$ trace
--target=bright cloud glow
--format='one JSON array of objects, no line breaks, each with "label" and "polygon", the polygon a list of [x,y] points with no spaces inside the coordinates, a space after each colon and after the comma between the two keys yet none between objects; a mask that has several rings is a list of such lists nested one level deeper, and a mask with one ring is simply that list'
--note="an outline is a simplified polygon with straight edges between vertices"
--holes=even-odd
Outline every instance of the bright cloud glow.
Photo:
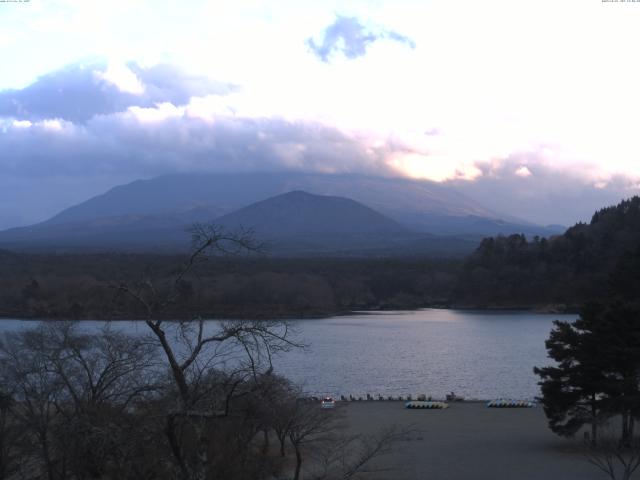
[{"label": "bright cloud glow", "polygon": [[57,132],[61,132],[63,129],[63,124],[57,119],[48,119],[41,122],[37,123],[37,125],[42,127],[43,129]]},{"label": "bright cloud glow", "polygon": [[115,86],[122,92],[137,94],[142,94],[144,91],[144,86],[136,75],[128,68],[122,64],[110,63],[107,69],[103,72],[95,72],[96,77],[105,81],[106,82]]},{"label": "bright cloud glow", "polygon": [[530,177],[532,174],[530,170],[529,170],[527,166],[521,166],[513,173],[518,176],[523,178]]},{"label": "bright cloud glow", "polygon": [[32,126],[32,122],[27,120],[14,120],[11,125],[15,128],[28,128]]},{"label": "bright cloud glow", "polygon": [[162,122],[172,118],[178,117],[182,115],[184,111],[184,108],[179,108],[168,102],[164,102],[153,108],[143,108],[135,106],[129,107],[127,111],[127,114],[134,118],[138,122],[142,124],[149,124]]},{"label": "bright cloud glow", "polygon": [[0,33],[0,48],[6,47],[12,44],[13,43],[13,39],[10,37],[6,35],[4,35]]}]

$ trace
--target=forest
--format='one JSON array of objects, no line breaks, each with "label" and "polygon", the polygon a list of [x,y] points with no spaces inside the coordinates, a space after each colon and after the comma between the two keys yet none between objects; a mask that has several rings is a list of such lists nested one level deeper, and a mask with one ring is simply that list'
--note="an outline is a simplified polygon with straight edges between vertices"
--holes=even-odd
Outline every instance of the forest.
[{"label": "forest", "polygon": [[[385,258],[272,258],[267,253],[235,256],[211,256],[196,266],[192,275],[180,284],[181,297],[162,313],[169,318],[183,318],[198,314],[211,318],[307,318],[345,313],[356,310],[410,309],[428,307],[489,308],[517,308],[559,311],[577,311],[579,305],[602,294],[612,272],[617,269],[636,271],[640,234],[640,197],[635,197],[598,211],[589,223],[579,223],[560,235],[548,238],[528,238],[521,234],[485,238],[474,253],[463,259],[418,256]],[[42,254],[0,251],[0,316],[8,318],[107,319],[140,318],[145,315],[139,306],[117,293],[119,283],[152,281],[157,285],[167,287],[185,259],[179,255],[168,255],[113,253],[91,254],[54,253]]]},{"label": "forest", "polygon": [[[616,270],[637,271],[637,260],[640,247],[640,197],[634,197],[615,206],[604,208],[596,212],[588,224],[580,223],[570,228],[562,235],[547,239],[536,237],[530,240],[522,235],[484,239],[479,247],[464,263],[463,272],[457,279],[454,296],[459,304],[474,304],[482,306],[557,305],[575,312],[580,304],[608,294],[611,289],[610,275]],[[615,285],[618,290],[625,285]]]},{"label": "forest", "polygon": [[[170,318],[189,316],[196,312],[208,317],[251,318],[315,317],[368,309],[405,309],[444,304],[450,295],[459,266],[455,261],[419,259],[280,259],[241,257],[237,258],[211,258],[197,266],[197,273],[181,283],[181,298],[163,314]],[[152,280],[159,285],[169,285],[176,270],[184,261],[184,257],[176,256],[113,254],[75,255],[42,255],[5,253],[1,259],[3,267],[0,276],[0,315],[11,318],[104,319],[139,318],[143,313],[137,305],[117,294],[115,287],[122,282]]]}]

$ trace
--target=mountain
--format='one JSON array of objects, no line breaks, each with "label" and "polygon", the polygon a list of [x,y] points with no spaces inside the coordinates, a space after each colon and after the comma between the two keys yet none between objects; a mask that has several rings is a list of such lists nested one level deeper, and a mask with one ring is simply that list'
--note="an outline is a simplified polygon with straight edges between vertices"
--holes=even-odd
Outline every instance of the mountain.
[{"label": "mountain", "polygon": [[316,195],[301,191],[293,191],[258,202],[216,219],[216,223],[231,231],[235,231],[241,228],[249,228],[253,230],[257,238],[267,242],[271,250],[280,251],[305,251],[309,252],[359,250],[374,248],[389,248],[394,245],[400,247],[419,236],[393,220],[353,200],[341,197]]},{"label": "mountain", "polygon": [[408,229],[379,213],[351,199],[340,197],[315,195],[302,191],[293,191],[258,202],[217,219],[215,222],[230,229],[246,226],[253,228],[256,232],[269,238],[290,238],[298,235],[331,236],[367,236],[395,236],[408,234]]},{"label": "mountain", "polygon": [[0,232],[0,245],[14,249],[42,249],[46,250],[57,249],[85,249],[92,250],[117,249],[154,250],[173,249],[187,245],[190,237],[187,231],[195,223],[209,222],[222,214],[221,210],[214,207],[195,207],[187,210],[163,214],[126,214],[74,220],[63,223],[49,221],[27,227],[19,227]]},{"label": "mountain", "polygon": [[485,235],[520,232],[529,236],[554,234],[558,231],[530,224],[503,220],[496,213],[486,210],[450,188],[437,183],[394,178],[296,173],[263,173],[259,174],[191,174],[169,175],[122,185],[61,212],[47,221],[28,227],[16,228],[0,232],[0,247],[19,249],[76,249],[181,250],[187,247],[190,237],[186,231],[195,222],[216,222],[231,228],[241,225],[254,227],[281,254],[342,252],[364,250],[373,255],[404,254],[425,254],[450,255],[470,252]]},{"label": "mountain", "polygon": [[[257,202],[231,213],[216,217],[215,223],[230,232],[251,228],[256,240],[265,243],[267,253],[282,256],[320,255],[355,256],[421,255],[448,256],[469,253],[477,245],[477,241],[462,239],[446,238],[415,232],[374,210],[348,198],[316,195],[301,191],[293,191]],[[132,214],[71,221],[66,223],[48,222],[33,226],[0,232],[0,245],[15,249],[58,250],[81,249],[85,251],[113,249],[131,251],[183,251],[188,248],[190,237],[187,231],[194,222],[209,222],[216,216],[217,210],[197,207],[178,214]]]},{"label": "mountain", "polygon": [[181,174],[167,175],[147,180],[140,180],[114,188],[105,193],[65,210],[45,223],[52,224],[70,223],[103,217],[115,217],[132,214],[164,214],[188,211],[197,207],[214,207],[224,214],[276,195],[298,190],[320,195],[350,198],[381,213],[413,230],[439,235],[471,235],[476,238],[502,233],[507,234],[517,232],[529,235],[548,235],[559,233],[557,229],[538,226],[522,220],[510,218],[484,208],[460,193],[453,187],[434,182],[395,178],[370,177],[359,175],[338,175],[282,172],[275,173],[213,174]]}]

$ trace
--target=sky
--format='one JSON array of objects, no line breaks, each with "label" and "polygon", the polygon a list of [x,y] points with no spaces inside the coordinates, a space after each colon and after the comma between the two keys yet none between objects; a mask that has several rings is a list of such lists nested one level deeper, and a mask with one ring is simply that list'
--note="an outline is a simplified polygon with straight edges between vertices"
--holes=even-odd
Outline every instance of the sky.
[{"label": "sky", "polygon": [[0,2],[0,229],[42,221],[62,209],[125,182],[172,172],[286,170],[410,177],[446,183],[491,209],[542,224],[568,224],[587,219],[595,209],[640,192],[640,64],[636,61],[640,34],[640,2],[608,2],[600,0],[450,0],[292,1],[32,0]]}]

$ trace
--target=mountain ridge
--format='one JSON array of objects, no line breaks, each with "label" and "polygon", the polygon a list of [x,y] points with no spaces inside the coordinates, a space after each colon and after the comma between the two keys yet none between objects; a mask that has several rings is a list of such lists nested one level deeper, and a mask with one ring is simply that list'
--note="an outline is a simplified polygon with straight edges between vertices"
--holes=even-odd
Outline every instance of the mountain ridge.
[{"label": "mountain ridge", "polygon": [[[267,253],[278,256],[315,256],[319,255],[340,256],[389,256],[421,254],[432,254],[438,256],[457,256],[472,251],[478,240],[458,238],[442,238],[424,233],[415,232],[374,210],[351,199],[341,197],[317,195],[302,191],[293,191],[263,200],[217,218],[212,222],[230,232],[251,228],[257,241],[267,244]],[[79,249],[89,251],[113,249],[131,251],[183,251],[189,248],[188,228],[194,223],[208,223],[212,218],[203,216],[215,210],[196,208],[179,215],[139,215],[133,214],[100,218],[70,223],[45,223],[30,227],[0,232],[0,246],[46,250],[48,246],[60,250]],[[190,214],[190,222],[185,221],[184,214]]]},{"label": "mountain ridge", "polygon": [[[514,224],[504,220],[454,191],[437,183],[356,175],[338,175],[295,173],[266,173],[262,174],[177,174],[136,181],[115,187],[104,193],[67,209],[42,223],[0,232],[0,246],[15,248],[106,248],[165,249],[186,248],[188,236],[185,232],[193,223],[218,222],[230,228],[247,223],[261,231],[262,236],[278,245],[277,250],[284,253],[305,251],[310,254],[375,249],[375,254],[384,255],[396,251],[448,251],[447,240],[455,252],[470,252],[473,243],[488,235],[519,232],[529,235],[548,235],[555,232],[540,226]],[[296,197],[299,205],[315,200],[316,204],[300,217],[290,201]],[[254,213],[266,201],[277,197],[281,200],[269,202],[268,212]],[[380,225],[380,232],[367,231],[366,222]],[[241,219],[249,207],[250,218]],[[341,231],[336,225],[341,223],[347,230]],[[349,227],[365,228],[358,233]],[[314,228],[321,218],[323,227]],[[342,218],[347,211],[352,212],[350,216]]]},{"label": "mountain ridge", "polygon": [[562,233],[558,229],[539,226],[490,211],[448,186],[433,182],[399,178],[389,178],[347,174],[325,174],[264,172],[233,174],[171,174],[121,185],[61,212],[43,223],[65,223],[103,216],[115,216],[131,213],[170,213],[201,206],[215,206],[222,215],[273,196],[291,191],[302,190],[318,195],[337,196],[353,199],[414,230],[439,235],[474,234],[482,236],[503,233],[549,234]]}]

